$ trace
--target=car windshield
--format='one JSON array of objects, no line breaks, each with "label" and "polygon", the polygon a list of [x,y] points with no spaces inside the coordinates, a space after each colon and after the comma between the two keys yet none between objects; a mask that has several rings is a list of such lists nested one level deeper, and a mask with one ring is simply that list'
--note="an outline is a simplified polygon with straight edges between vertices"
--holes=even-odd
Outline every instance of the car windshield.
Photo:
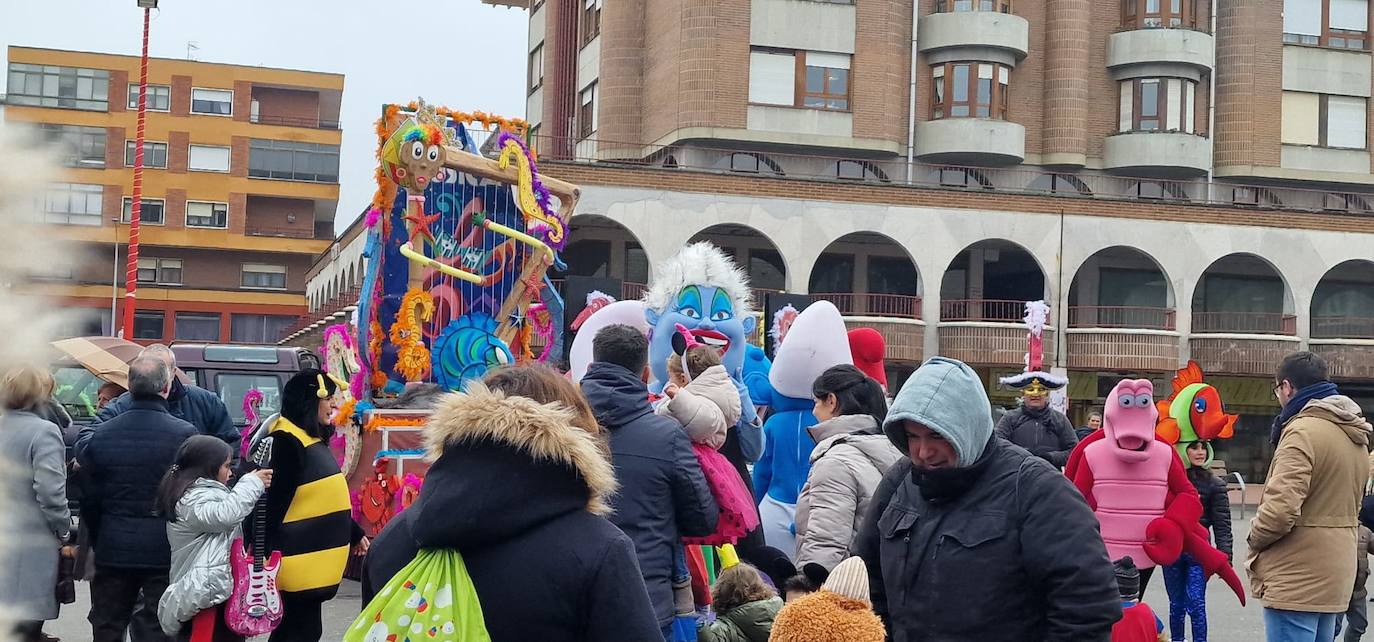
[{"label": "car windshield", "polygon": [[236,425],[241,426],[246,424],[243,400],[251,389],[258,389],[263,395],[263,403],[257,412],[259,421],[278,411],[280,404],[280,379],[274,374],[217,374],[216,379],[216,391],[227,407],[230,415]]},{"label": "car windshield", "polygon": [[56,384],[55,396],[75,422],[93,419],[97,411],[98,390],[104,382],[83,367],[57,367],[53,373]]}]

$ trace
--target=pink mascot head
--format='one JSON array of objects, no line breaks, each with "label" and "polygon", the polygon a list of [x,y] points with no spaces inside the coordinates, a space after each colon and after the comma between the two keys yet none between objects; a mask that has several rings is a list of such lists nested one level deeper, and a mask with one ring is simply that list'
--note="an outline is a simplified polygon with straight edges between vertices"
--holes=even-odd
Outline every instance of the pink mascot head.
[{"label": "pink mascot head", "polygon": [[1150,457],[1147,447],[1155,438],[1155,428],[1158,421],[1158,412],[1153,400],[1153,384],[1148,380],[1122,380],[1112,391],[1106,401],[1103,424],[1106,438],[1111,441],[1115,456],[1126,461],[1142,461]]}]

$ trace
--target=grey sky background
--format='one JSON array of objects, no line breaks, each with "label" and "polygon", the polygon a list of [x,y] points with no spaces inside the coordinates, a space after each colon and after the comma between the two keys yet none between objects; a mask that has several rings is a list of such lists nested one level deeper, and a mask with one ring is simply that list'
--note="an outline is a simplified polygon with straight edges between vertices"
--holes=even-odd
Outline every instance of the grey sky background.
[{"label": "grey sky background", "polygon": [[[383,103],[408,101],[422,95],[425,101],[467,111],[480,110],[513,117],[524,117],[528,15],[524,10],[485,6],[476,0],[432,0],[428,2],[353,0],[161,0],[150,27],[150,56],[185,59],[188,40],[199,45],[192,57],[204,61],[341,73],[346,76],[342,107],[341,194],[334,228],[341,232],[369,202],[375,187],[373,180],[375,139],[371,130]],[[139,55],[143,17],[134,0],[0,0],[0,44]]]}]

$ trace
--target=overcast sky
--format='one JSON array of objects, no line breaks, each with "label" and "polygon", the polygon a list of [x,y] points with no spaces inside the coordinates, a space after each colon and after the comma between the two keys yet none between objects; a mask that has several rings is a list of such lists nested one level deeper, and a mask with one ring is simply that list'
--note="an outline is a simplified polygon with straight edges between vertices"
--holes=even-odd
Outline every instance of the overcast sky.
[{"label": "overcast sky", "polygon": [[[196,60],[341,73],[346,75],[342,109],[341,195],[335,228],[341,232],[370,200],[375,186],[372,179],[375,143],[371,129],[383,103],[409,101],[420,95],[430,102],[468,111],[477,110],[523,118],[526,63],[527,12],[484,5],[477,0],[436,0],[413,2],[364,0],[161,0],[150,25],[150,56],[185,59],[188,41],[197,43]],[[142,22],[135,0],[0,0],[0,44],[131,54],[139,54]]]}]

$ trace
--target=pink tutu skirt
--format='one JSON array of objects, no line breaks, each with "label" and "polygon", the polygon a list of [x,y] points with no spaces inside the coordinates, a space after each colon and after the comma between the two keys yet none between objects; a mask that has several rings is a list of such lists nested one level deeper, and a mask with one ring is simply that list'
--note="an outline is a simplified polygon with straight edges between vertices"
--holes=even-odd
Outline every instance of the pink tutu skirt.
[{"label": "pink tutu skirt", "polygon": [[715,533],[705,537],[684,537],[683,542],[690,545],[714,545],[733,544],[758,527],[760,523],[753,499],[733,465],[721,454],[707,445],[694,443],[693,448],[703,473],[720,510],[720,514]]}]

